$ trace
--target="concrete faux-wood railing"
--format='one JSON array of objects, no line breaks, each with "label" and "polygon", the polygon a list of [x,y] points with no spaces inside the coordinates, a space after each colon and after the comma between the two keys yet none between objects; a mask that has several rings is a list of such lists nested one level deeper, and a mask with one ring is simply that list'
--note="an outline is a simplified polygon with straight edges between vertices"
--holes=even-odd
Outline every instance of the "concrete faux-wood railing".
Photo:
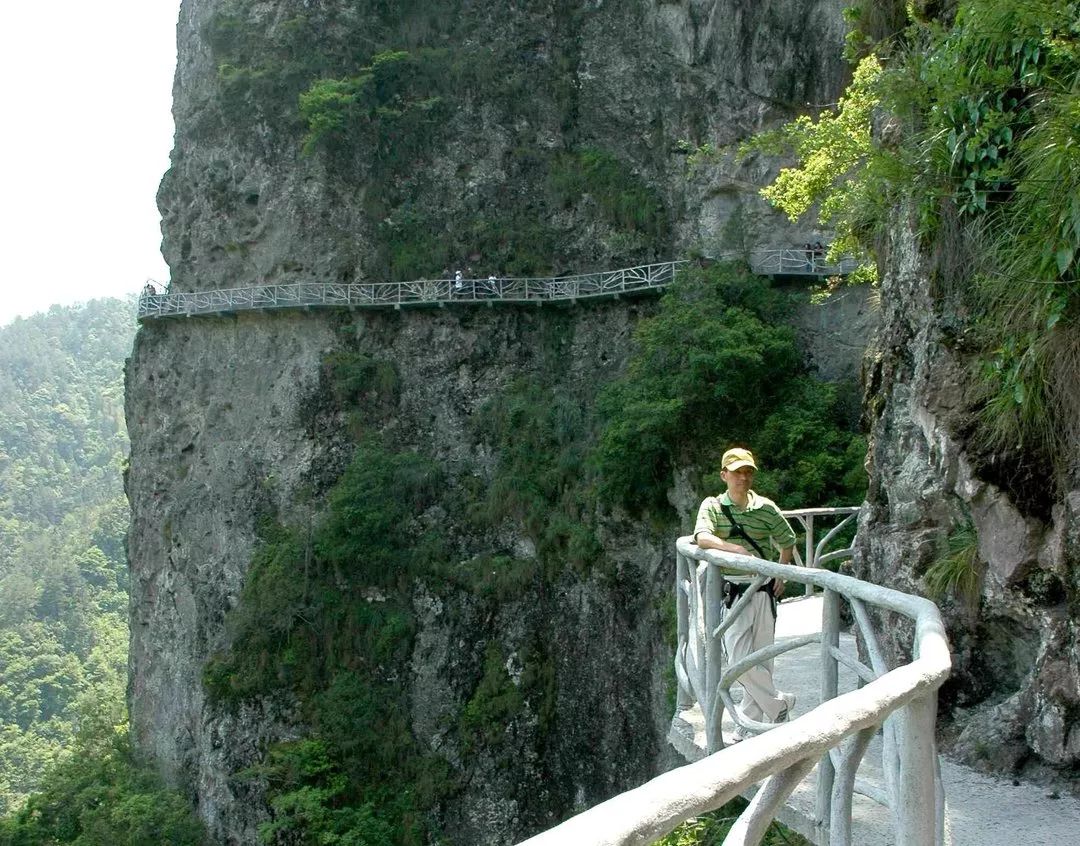
[{"label": "concrete faux-wood railing", "polygon": [[[325,308],[394,308],[476,303],[544,304],[663,291],[689,261],[673,261],[592,273],[556,277],[522,278],[515,277],[455,278],[379,283],[303,283],[258,285],[196,292],[144,292],[138,301],[138,320],[259,310]],[[799,250],[763,250],[748,254],[752,271],[761,275],[797,275],[828,276],[848,274],[856,265],[848,259],[835,265],[804,257]],[[717,260],[747,257],[732,255],[717,256]]]},{"label": "concrete faux-wood railing", "polygon": [[[525,842],[519,846],[642,846],[661,838],[683,821],[715,809],[760,785],[725,841],[725,846],[757,844],[799,783],[817,766],[817,808],[810,836],[816,843],[837,846],[852,843],[851,809],[859,764],[877,730],[884,732],[885,795],[876,797],[891,809],[893,835],[890,841],[901,846],[934,846],[944,840],[944,799],[935,736],[937,690],[950,673],[951,659],[938,607],[928,600],[820,569],[774,564],[760,559],[699,549],[688,536],[677,541],[677,589],[679,636],[676,659],[679,709],[698,703],[704,715],[709,755],[600,804]],[[737,666],[725,667],[722,654],[721,567],[741,570],[760,581],[777,577],[823,589],[822,634],[808,636],[795,646],[820,641],[822,704],[795,720],[774,726],[746,725],[759,736],[725,748],[720,728],[723,711],[733,703],[722,693],[748,665],[766,661],[793,647],[791,641],[758,651]],[[870,607],[900,615],[913,623],[912,662],[890,670],[870,620]],[[843,654],[838,648],[841,602],[848,601],[864,639],[871,667]],[[840,664],[855,670],[863,687],[837,696],[837,676]]]}]

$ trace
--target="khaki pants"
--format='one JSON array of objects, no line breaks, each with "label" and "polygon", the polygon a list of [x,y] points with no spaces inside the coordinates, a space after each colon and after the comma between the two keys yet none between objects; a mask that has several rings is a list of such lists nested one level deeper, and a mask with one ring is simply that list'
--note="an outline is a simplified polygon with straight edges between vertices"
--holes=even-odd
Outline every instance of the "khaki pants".
[{"label": "khaki pants", "polygon": [[[767,592],[757,591],[746,608],[723,634],[728,667],[755,651],[774,643],[775,621],[772,614],[771,599]],[[752,668],[738,678],[738,682],[745,692],[738,710],[743,717],[760,722],[775,722],[787,704],[772,682],[773,661],[769,660]]]}]

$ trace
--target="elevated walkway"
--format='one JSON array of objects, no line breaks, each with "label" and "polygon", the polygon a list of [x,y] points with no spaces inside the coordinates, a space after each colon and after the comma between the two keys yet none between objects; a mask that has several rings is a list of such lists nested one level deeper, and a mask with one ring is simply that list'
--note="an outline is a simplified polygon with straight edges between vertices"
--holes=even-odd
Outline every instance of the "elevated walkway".
[{"label": "elevated walkway", "polygon": [[[994,778],[943,757],[940,764],[945,796],[945,843],[954,846],[1049,846],[1080,843],[1080,799],[1067,796],[1049,798],[1047,789],[1024,783],[1014,786],[1011,779]],[[852,842],[861,846],[890,846],[896,842],[891,812],[881,801],[887,793],[882,766],[882,735],[876,734],[859,766],[852,806]],[[775,662],[774,677],[778,688],[796,695],[795,719],[821,705],[820,647],[813,643],[778,656]],[[777,642],[782,643],[822,631],[822,597],[818,595],[786,601],[780,605],[777,623]],[[820,828],[814,824],[818,766],[794,790],[777,816],[786,825],[814,841],[820,837]],[[699,704],[674,715],[668,740],[689,762],[698,761],[706,756],[705,726]],[[856,674],[842,664],[839,669],[839,693],[858,689]],[[850,633],[840,633],[840,649],[852,659],[858,660],[855,638]],[[730,743],[734,726],[728,714],[722,724],[726,740]],[[750,799],[757,790],[752,787],[745,795]]]},{"label": "elevated walkway", "polygon": [[[546,303],[574,303],[583,299],[614,298],[663,291],[689,262],[682,260],[569,276],[529,278],[507,277],[424,279],[406,282],[266,284],[195,292],[160,292],[151,284],[139,299],[137,316],[140,321],[201,315],[225,315],[245,311],[327,308],[392,308],[480,304],[491,306],[497,303],[542,305]],[[752,271],[758,275],[827,277],[851,273],[858,263],[850,258],[834,264],[800,250],[759,250],[746,254],[725,254],[708,260],[748,260]]]}]

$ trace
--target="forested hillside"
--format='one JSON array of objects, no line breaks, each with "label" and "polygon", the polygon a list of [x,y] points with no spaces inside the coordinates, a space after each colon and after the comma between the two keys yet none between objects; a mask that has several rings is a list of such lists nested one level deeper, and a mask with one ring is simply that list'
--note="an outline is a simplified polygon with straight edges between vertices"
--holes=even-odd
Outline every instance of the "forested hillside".
[{"label": "forested hillside", "polygon": [[128,516],[122,485],[122,463],[128,447],[123,414],[123,362],[130,349],[135,328],[133,303],[108,298],[77,307],[57,308],[0,328],[0,813],[7,813],[38,785],[46,768],[69,746],[80,723],[98,717],[122,724],[128,632],[125,539]]}]

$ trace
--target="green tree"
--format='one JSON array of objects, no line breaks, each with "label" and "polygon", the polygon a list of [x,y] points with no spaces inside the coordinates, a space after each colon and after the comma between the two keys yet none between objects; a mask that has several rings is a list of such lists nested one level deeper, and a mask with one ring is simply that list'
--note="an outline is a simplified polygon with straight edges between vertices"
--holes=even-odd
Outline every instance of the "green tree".
[{"label": "green tree", "polygon": [[0,705],[0,813],[16,809],[73,741],[76,725],[98,711],[111,713],[122,706],[126,674],[127,640],[126,505],[120,471],[127,444],[123,416],[123,363],[134,335],[133,303],[113,300],[51,310],[0,328]]},{"label": "green tree", "polygon": [[178,794],[164,788],[148,768],[139,765],[133,756],[126,732],[113,728],[107,721],[91,723],[68,753],[42,780],[37,790],[17,812],[0,820],[0,846],[99,846],[104,843],[122,846],[202,846],[206,841],[205,833],[187,801]]},{"label": "green tree", "polygon": [[[874,257],[880,232],[900,203],[917,210],[920,230],[936,269],[935,292],[954,314],[952,334],[963,338],[961,354],[971,362],[970,412],[976,421],[972,447],[985,452],[1015,452],[1067,472],[1060,459],[1080,437],[1080,404],[1074,386],[1080,370],[1080,203],[1080,146],[1076,142],[1080,105],[1080,3],[1049,0],[964,0],[914,14],[901,34],[890,23],[888,39],[872,46],[836,109],[798,120],[751,143],[752,149],[791,149],[799,163],[783,172],[764,194],[795,218],[819,204],[821,220],[838,228],[836,250],[860,248]],[[872,4],[858,3],[855,18],[864,19]]]},{"label": "green tree", "polygon": [[732,443],[749,443],[769,457],[766,466],[779,469],[761,473],[758,486],[787,503],[822,505],[861,499],[866,485],[860,470],[865,450],[837,389],[810,378],[804,370],[793,332],[784,321],[792,303],[740,265],[728,265],[685,275],[664,298],[659,315],[641,322],[636,332],[637,347],[625,376],[601,390],[598,405],[602,427],[595,454],[602,498],[620,502],[636,510],[664,508],[674,467],[694,467],[707,488],[720,488],[712,462]]}]

